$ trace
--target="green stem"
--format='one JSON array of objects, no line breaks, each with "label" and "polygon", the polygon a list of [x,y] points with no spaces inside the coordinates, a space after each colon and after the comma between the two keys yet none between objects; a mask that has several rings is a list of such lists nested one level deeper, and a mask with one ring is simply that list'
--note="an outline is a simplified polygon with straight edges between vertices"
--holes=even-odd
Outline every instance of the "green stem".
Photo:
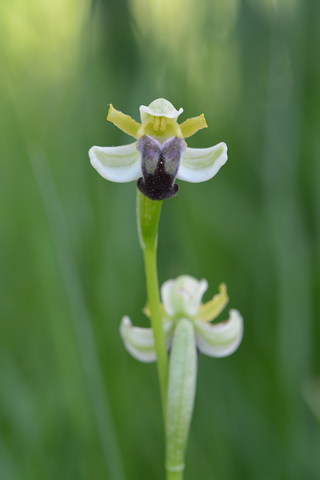
[{"label": "green stem", "polygon": [[138,229],[140,244],[143,251],[145,267],[147,287],[148,299],[151,316],[151,325],[154,333],[155,347],[157,358],[157,366],[159,378],[164,419],[166,422],[167,390],[168,368],[168,356],[161,312],[156,257],[157,248],[158,226],[160,217],[162,201],[153,201],[144,196],[138,190],[137,203],[137,211]]},{"label": "green stem", "polygon": [[162,318],[160,308],[160,302],[156,261],[156,250],[145,249],[144,252],[145,267],[147,284],[148,298],[151,315],[151,325],[154,333],[155,345],[157,356],[157,365],[160,384],[164,421],[166,418],[167,392],[168,362],[168,358]]}]

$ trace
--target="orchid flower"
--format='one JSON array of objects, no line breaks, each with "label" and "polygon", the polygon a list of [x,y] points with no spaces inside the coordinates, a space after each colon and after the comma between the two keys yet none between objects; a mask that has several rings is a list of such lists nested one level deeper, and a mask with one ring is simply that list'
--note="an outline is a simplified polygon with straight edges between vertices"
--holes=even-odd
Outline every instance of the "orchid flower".
[{"label": "orchid flower", "polygon": [[[225,284],[220,284],[219,293],[214,296],[212,300],[204,304],[200,301],[208,286],[207,280],[203,279],[199,281],[188,275],[183,275],[174,280],[165,281],[161,289],[162,305],[161,305],[163,324],[168,350],[170,349],[173,335],[177,326],[182,320],[191,323],[194,344],[199,351],[209,356],[216,357],[222,357],[232,354],[238,347],[241,341],[243,333],[243,320],[238,310],[230,310],[230,316],[228,320],[217,323],[209,323],[221,313],[228,301],[227,293]],[[156,360],[156,355],[153,332],[152,328],[142,328],[133,326],[128,316],[124,316],[121,323],[120,332],[126,348],[132,356],[143,362],[151,362]],[[145,315],[150,316],[148,305],[144,310]]]},{"label": "orchid flower", "polygon": [[[210,301],[202,304],[202,297],[208,286],[206,279],[199,281],[190,276],[184,275],[174,280],[169,280],[162,285],[161,294],[163,303],[161,307],[163,324],[167,347],[170,351],[166,404],[166,461],[167,479],[182,479],[185,453],[194,404],[197,374],[197,350],[212,357],[221,357],[229,355],[237,349],[242,339],[243,331],[243,320],[238,310],[231,310],[229,320],[218,323],[209,323],[218,316],[228,302],[228,298],[225,284],[221,284],[219,293]],[[143,362],[151,362],[157,359],[154,338],[153,329],[133,327],[128,316],[124,316],[120,326],[121,336],[128,351],[137,359]],[[143,310],[149,317],[150,313],[148,306]]]},{"label": "orchid flower", "polygon": [[111,104],[106,118],[130,136],[134,137],[137,141],[128,145],[113,147],[104,147],[94,146],[88,151],[91,163],[101,176],[108,180],[115,182],[130,182],[136,180],[139,189],[144,195],[152,200],[162,200],[176,195],[179,187],[175,182],[176,178],[193,183],[203,182],[212,178],[227,161],[227,146],[223,142],[208,148],[188,148],[185,140],[199,130],[207,127],[204,115],[188,119],[179,125],[177,120],[183,109],[176,110],[170,102],[161,98],[154,101],[148,106],[140,106],[141,123],[137,122],[129,116],[117,110]]}]

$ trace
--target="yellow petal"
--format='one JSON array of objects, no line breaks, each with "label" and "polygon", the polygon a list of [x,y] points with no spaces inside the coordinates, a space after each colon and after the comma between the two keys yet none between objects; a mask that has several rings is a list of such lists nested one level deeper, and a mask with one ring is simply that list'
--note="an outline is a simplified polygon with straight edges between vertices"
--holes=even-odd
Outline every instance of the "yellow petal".
[{"label": "yellow petal", "polygon": [[138,138],[138,130],[141,126],[141,124],[137,122],[129,116],[117,110],[110,103],[110,106],[108,114],[107,119],[115,125],[120,129],[129,135],[135,137],[133,138]]},{"label": "yellow petal", "polygon": [[183,137],[186,138],[191,136],[199,130],[205,128],[207,128],[207,124],[203,114],[199,116],[188,119],[180,125],[180,127]]},{"label": "yellow petal", "polygon": [[199,320],[204,322],[208,322],[216,318],[221,312],[225,307],[229,299],[227,292],[227,287],[223,282],[219,287],[219,293],[214,296],[212,300],[200,306],[199,310],[195,317],[196,320]]}]

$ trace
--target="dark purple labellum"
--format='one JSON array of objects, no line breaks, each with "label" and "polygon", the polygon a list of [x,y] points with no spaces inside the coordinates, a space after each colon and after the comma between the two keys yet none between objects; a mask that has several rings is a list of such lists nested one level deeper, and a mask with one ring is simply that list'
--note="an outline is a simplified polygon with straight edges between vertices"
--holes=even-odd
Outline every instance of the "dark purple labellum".
[{"label": "dark purple labellum", "polygon": [[184,139],[176,137],[167,140],[162,144],[148,135],[138,138],[137,147],[141,155],[141,162],[143,177],[139,178],[137,184],[139,189],[144,195],[152,200],[162,200],[173,197],[178,191],[178,185],[174,183],[179,169],[181,156],[185,147]]}]

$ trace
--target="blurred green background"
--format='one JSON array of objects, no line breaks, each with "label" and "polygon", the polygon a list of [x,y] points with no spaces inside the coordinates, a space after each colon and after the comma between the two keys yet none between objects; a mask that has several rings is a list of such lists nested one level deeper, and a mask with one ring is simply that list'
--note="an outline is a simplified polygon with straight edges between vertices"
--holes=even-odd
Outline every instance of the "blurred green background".
[{"label": "blurred green background", "polygon": [[144,365],[131,358],[124,349],[118,332],[121,317],[127,313],[137,325],[149,325],[141,310],[146,300],[143,264],[136,231],[134,184],[113,184],[101,178],[89,163],[87,152],[92,145],[121,145],[133,141],[106,120],[108,103],[139,120],[139,106],[162,96],[184,110],[181,120],[204,113],[209,127],[188,140],[191,147],[207,147],[224,140],[229,146],[229,161],[214,179],[201,185],[181,182],[178,196],[164,202],[160,227],[159,256],[160,283],[184,273],[209,280],[205,301],[212,297],[221,281],[227,282],[231,308],[239,308],[245,320],[245,335],[240,349],[226,359],[200,358],[197,395],[188,451],[186,479],[232,480],[295,480],[320,478],[319,392],[320,232],[320,2],[316,0],[21,0],[0,1],[0,403],[0,478],[4,480],[139,480],[163,480],[163,437],[159,391],[155,365]]}]

